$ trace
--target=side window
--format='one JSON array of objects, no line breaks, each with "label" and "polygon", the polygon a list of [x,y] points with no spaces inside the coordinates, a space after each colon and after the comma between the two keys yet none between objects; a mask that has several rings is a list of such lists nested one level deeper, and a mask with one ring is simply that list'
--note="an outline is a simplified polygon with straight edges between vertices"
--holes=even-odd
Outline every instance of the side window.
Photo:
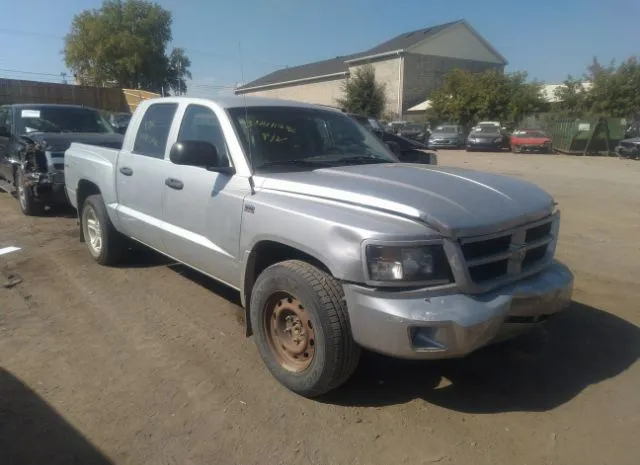
[{"label": "side window", "polygon": [[178,106],[178,103],[157,103],[149,106],[144,115],[140,124],[134,145],[133,152],[138,154],[156,158],[163,158],[165,153],[166,145],[173,118]]},{"label": "side window", "polygon": [[209,142],[215,146],[220,157],[224,165],[228,166],[230,165],[227,146],[224,137],[218,118],[210,108],[200,105],[193,104],[188,106],[185,112],[178,136],[178,141],[195,140]]},{"label": "side window", "polygon": [[0,107],[0,126],[10,129],[11,124],[10,123],[10,119],[11,111],[10,107],[6,106],[2,107]]}]

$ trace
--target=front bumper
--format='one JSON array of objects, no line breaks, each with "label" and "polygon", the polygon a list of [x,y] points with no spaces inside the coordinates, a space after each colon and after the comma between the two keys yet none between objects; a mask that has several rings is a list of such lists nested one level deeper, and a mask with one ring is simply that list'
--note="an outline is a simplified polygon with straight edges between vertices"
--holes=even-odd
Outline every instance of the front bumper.
[{"label": "front bumper", "polygon": [[440,148],[458,148],[462,145],[460,140],[454,139],[429,139],[428,142],[429,147]]},{"label": "front bumper", "polygon": [[46,173],[36,172],[31,172],[26,174],[26,183],[33,191],[37,200],[47,203],[56,204],[65,203],[67,200],[65,189],[64,172],[60,171],[55,171]]},{"label": "front bumper", "polygon": [[551,315],[567,307],[571,302],[573,287],[573,274],[566,266],[554,261],[540,273],[504,287],[481,295],[451,294],[434,296],[427,291],[415,292],[398,292],[384,291],[346,283],[344,287],[353,336],[356,342],[363,347],[377,352],[399,358],[412,359],[435,359],[460,357],[492,342],[509,337],[532,328]]},{"label": "front bumper", "polygon": [[466,147],[467,150],[502,150],[502,142],[467,142]]},{"label": "front bumper", "polygon": [[552,148],[551,144],[519,144],[515,143],[511,146],[515,147],[524,152],[551,152]]}]

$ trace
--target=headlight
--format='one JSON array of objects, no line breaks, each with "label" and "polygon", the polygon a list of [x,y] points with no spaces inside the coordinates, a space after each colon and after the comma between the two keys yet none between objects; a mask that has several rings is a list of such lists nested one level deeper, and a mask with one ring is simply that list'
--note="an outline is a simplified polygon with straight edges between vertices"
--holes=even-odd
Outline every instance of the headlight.
[{"label": "headlight", "polygon": [[504,137],[500,136],[498,137],[493,141],[496,142],[502,142],[503,138]]},{"label": "headlight", "polygon": [[428,282],[433,285],[451,283],[453,279],[447,258],[441,245],[412,246],[408,247],[368,245],[366,251],[367,267],[371,281],[382,282],[400,282],[409,283]]}]

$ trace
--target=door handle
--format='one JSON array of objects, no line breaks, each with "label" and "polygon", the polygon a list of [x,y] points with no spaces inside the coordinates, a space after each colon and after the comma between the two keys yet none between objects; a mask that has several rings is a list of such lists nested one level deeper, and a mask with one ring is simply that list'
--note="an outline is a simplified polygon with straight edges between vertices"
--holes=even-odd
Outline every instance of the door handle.
[{"label": "door handle", "polygon": [[183,189],[184,185],[183,182],[174,178],[168,178],[165,180],[165,184],[169,187],[173,189],[179,190]]},{"label": "door handle", "polygon": [[121,167],[119,170],[123,175],[130,176],[133,174],[133,170],[131,168],[127,167]]}]

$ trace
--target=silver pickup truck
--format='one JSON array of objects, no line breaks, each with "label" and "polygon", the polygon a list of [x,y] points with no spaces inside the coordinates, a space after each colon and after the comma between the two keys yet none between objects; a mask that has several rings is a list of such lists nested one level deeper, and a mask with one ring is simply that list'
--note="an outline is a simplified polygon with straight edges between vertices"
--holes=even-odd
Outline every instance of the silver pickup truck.
[{"label": "silver pickup truck", "polygon": [[573,273],[554,259],[560,217],[553,198],[533,184],[504,176],[431,165],[402,163],[371,133],[340,111],[288,101],[235,97],[212,100],[172,97],[145,101],[135,110],[120,150],[74,143],[65,153],[65,179],[69,199],[78,211],[82,238],[94,260],[103,265],[115,264],[127,250],[131,238],[238,290],[246,313],[246,334],[253,335],[260,353],[270,372],[286,387],[309,398],[340,386],[356,368],[362,347],[398,358],[427,359],[457,357],[535,326],[571,303]]}]

